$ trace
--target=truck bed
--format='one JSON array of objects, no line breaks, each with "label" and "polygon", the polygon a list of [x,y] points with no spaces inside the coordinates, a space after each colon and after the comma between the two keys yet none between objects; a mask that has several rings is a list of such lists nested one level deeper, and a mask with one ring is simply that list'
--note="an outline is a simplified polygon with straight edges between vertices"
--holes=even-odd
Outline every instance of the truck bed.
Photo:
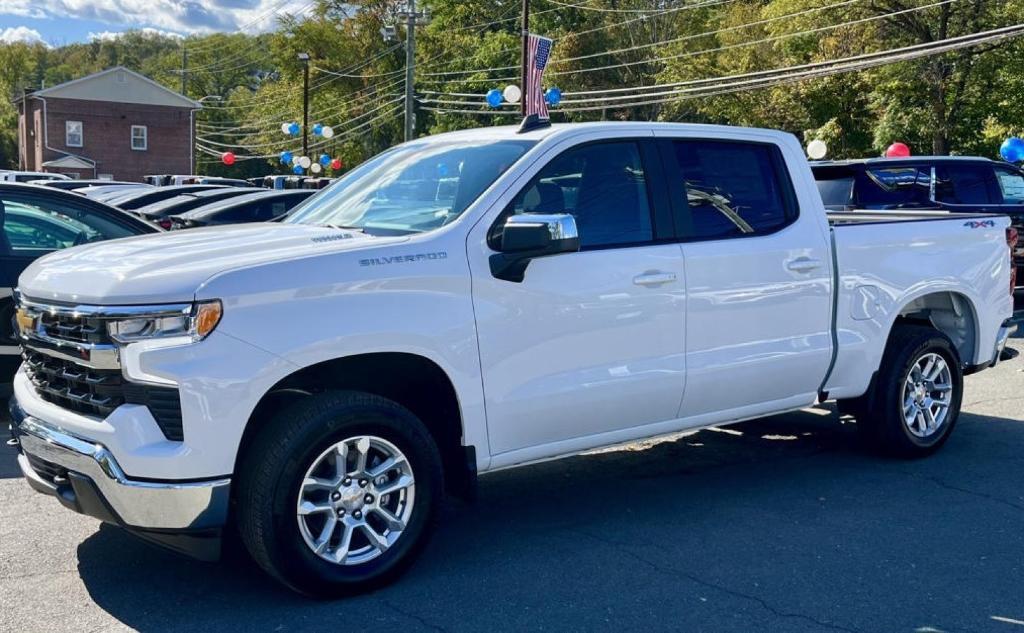
[{"label": "truck bed", "polygon": [[[835,263],[838,271],[835,310],[836,341],[839,351],[825,390],[835,397],[858,396],[867,388],[868,377],[862,367],[878,367],[884,350],[884,336],[901,308],[917,298],[939,290],[947,294],[951,291],[963,299],[951,306],[964,326],[969,322],[978,336],[961,342],[965,365],[973,365],[991,360],[992,349],[975,345],[976,341],[993,341],[1003,321],[1012,313],[1012,298],[1010,294],[1010,264],[1005,233],[1010,218],[995,214],[963,214],[940,211],[901,211],[827,213],[833,236]],[[972,310],[970,306],[984,306],[988,309]]]},{"label": "truck bed", "polygon": [[867,224],[894,223],[912,221],[928,221],[958,219],[991,219],[999,214],[973,213],[953,213],[942,210],[889,210],[883,211],[854,209],[846,211],[827,211],[827,218],[831,226]]}]

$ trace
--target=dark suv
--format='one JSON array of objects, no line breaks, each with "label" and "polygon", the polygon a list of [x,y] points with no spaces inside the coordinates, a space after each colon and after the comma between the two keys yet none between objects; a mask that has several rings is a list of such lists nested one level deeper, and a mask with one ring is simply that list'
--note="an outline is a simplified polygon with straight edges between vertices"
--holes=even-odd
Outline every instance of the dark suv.
[{"label": "dark suv", "polygon": [[991,213],[1011,216],[1012,224],[1021,234],[1014,256],[1017,269],[1015,297],[1017,310],[1024,308],[1024,170],[1012,164],[974,157],[912,157],[896,159],[883,158],[858,160],[812,162],[811,167],[824,203],[830,211],[939,210],[970,213]]}]

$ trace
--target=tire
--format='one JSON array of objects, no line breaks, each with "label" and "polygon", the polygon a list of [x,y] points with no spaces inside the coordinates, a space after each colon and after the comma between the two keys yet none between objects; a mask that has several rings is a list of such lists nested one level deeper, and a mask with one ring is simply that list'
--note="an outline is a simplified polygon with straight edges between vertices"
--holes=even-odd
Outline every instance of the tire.
[{"label": "tire", "polygon": [[[961,361],[950,339],[931,327],[912,325],[897,325],[891,334],[874,384],[865,398],[854,405],[858,412],[857,426],[868,447],[884,454],[906,458],[924,457],[935,452],[946,442],[953,430],[959,415],[963,393],[963,375]],[[935,380],[929,380],[922,371],[927,369]]]},{"label": "tire", "polygon": [[[423,423],[405,408],[389,400],[363,392],[337,391],[311,396],[277,412],[255,438],[240,463],[236,501],[239,532],[251,556],[269,574],[292,589],[312,597],[331,598],[374,589],[396,578],[408,567],[423,548],[435,524],[443,493],[443,474],[438,449]],[[384,474],[372,472],[389,456],[402,456]],[[359,470],[360,454],[365,454],[365,466]],[[375,546],[367,527],[377,535]],[[405,527],[397,529],[399,519]]]}]

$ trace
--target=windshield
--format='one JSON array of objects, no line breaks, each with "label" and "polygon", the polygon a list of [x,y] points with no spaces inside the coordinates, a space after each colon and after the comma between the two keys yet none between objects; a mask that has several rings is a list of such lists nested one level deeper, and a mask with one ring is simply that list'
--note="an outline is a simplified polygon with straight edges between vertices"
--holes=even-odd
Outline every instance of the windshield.
[{"label": "windshield", "polygon": [[400,146],[371,159],[295,209],[283,222],[290,223],[324,225],[359,229],[371,235],[396,235],[425,232],[442,226],[456,219],[471,203],[532,146],[532,141],[467,141],[419,143]]}]

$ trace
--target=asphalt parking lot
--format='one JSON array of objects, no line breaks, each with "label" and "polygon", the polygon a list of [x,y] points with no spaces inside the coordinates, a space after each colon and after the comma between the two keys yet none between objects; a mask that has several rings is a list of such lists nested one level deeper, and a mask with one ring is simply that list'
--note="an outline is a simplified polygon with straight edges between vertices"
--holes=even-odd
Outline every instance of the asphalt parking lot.
[{"label": "asphalt parking lot", "polygon": [[679,631],[983,631],[1024,632],[1024,356],[968,379],[964,410],[953,438],[939,455],[920,461],[889,461],[860,451],[853,426],[829,409],[816,409],[485,476],[476,506],[453,506],[426,554],[398,584],[372,594],[334,602],[313,602],[283,591],[246,562],[202,564],[154,549],[117,530],[64,510],[56,501],[33,493],[18,477],[13,448],[0,451],[0,631],[328,631],[670,630]]}]

